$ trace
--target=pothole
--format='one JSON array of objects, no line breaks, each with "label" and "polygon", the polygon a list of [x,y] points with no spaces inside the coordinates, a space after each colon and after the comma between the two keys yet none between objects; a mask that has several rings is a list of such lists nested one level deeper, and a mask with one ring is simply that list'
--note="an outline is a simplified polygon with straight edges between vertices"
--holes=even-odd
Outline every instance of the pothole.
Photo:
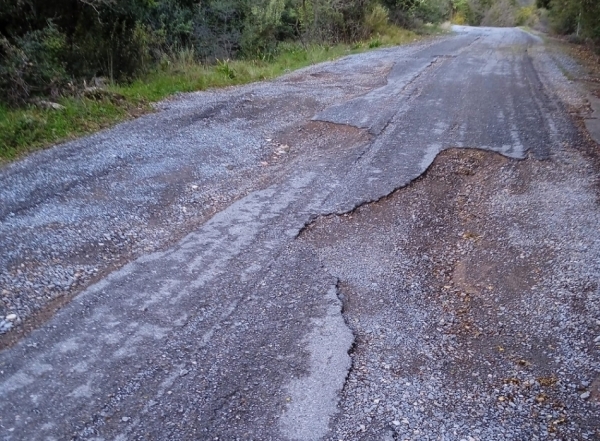
[{"label": "pothole", "polygon": [[[450,438],[505,439],[506,434],[518,439],[592,437],[600,435],[600,426],[592,416],[597,410],[584,393],[598,376],[599,350],[590,351],[588,342],[598,332],[599,290],[589,292],[574,303],[561,280],[587,280],[598,268],[584,265],[600,256],[600,247],[591,226],[599,216],[586,160],[574,150],[563,153],[581,166],[579,173],[557,161],[513,161],[496,154],[474,150],[451,150],[440,153],[429,170],[413,183],[376,202],[364,205],[345,215],[319,218],[298,239],[316,250],[329,272],[339,278],[345,318],[356,336],[353,365],[345,386],[339,412],[329,439],[379,439],[392,428],[397,439],[418,439],[445,434]],[[573,224],[587,218],[586,225],[573,229]]]}]

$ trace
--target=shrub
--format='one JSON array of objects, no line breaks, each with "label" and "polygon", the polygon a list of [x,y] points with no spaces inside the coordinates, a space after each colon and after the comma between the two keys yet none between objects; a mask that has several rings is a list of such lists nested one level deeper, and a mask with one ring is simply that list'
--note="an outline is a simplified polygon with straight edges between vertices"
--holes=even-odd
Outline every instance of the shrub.
[{"label": "shrub", "polygon": [[485,14],[481,22],[482,25],[487,26],[512,27],[516,25],[515,10],[515,6],[512,0],[499,0],[494,2],[490,8]]},{"label": "shrub", "polygon": [[369,48],[377,48],[381,46],[382,44],[381,40],[378,38],[374,39],[369,42]]},{"label": "shrub", "polygon": [[518,9],[515,18],[515,24],[518,26],[524,26],[535,27],[538,21],[538,17],[536,13],[536,9],[534,5],[522,7]]},{"label": "shrub", "polygon": [[453,15],[452,19],[452,23],[458,25],[464,25],[468,24],[466,18],[462,12],[457,12]]},{"label": "shrub", "polygon": [[24,103],[34,95],[50,95],[54,97],[58,96],[62,87],[67,83],[68,79],[65,68],[64,58],[66,45],[65,38],[51,22],[44,29],[29,32],[11,42],[5,37],[0,38],[0,98],[7,102],[14,104]]},{"label": "shrub", "polygon": [[469,24],[474,25],[478,24],[478,20],[475,19],[474,13],[472,5],[469,1],[465,0],[453,0],[452,5],[452,21],[454,24],[463,25]]},{"label": "shrub", "polygon": [[596,43],[596,45],[600,45],[600,3],[596,0],[551,0],[549,16],[551,25],[554,31],[560,34],[576,34],[576,36]]},{"label": "shrub", "polygon": [[374,33],[380,33],[385,31],[389,24],[389,10],[380,4],[376,4],[372,11],[366,16],[365,21],[366,30],[371,34]]},{"label": "shrub", "polygon": [[217,60],[217,65],[216,69],[217,71],[225,76],[230,79],[234,79],[236,76],[236,74],[234,70],[230,65],[229,60]]},{"label": "shrub", "polygon": [[241,47],[243,55],[251,58],[255,57],[263,59],[267,58],[271,58],[275,55],[277,48],[277,41],[276,37],[278,28],[281,24],[281,19],[285,6],[284,0],[258,0],[250,9],[245,22],[241,42]]},{"label": "shrub", "polygon": [[447,0],[428,0],[419,3],[414,13],[415,17],[426,23],[440,23],[449,18],[451,13],[451,2]]},{"label": "shrub", "polygon": [[552,29],[559,34],[571,34],[577,31],[578,18],[580,11],[578,2],[563,0],[552,0],[550,4],[551,8],[550,11],[550,21]]}]

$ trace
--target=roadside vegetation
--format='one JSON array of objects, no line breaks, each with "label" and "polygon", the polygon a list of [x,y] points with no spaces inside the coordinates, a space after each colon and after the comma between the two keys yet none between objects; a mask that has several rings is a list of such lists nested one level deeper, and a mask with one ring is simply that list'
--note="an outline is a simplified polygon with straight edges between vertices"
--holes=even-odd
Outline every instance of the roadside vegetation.
[{"label": "roadside vegetation", "polygon": [[177,93],[245,83],[274,77],[295,69],[348,54],[383,46],[407,43],[438,28],[424,23],[438,23],[447,15],[447,11],[431,7],[430,1],[316,0],[88,0],[23,0],[19,2],[4,1],[0,13],[0,160],[9,160],[34,149],[85,134],[152,110],[151,103]]},{"label": "roadside vegetation", "polygon": [[559,35],[568,36],[571,41],[585,42],[597,48],[600,44],[600,2],[596,0],[452,0],[452,15],[451,19],[453,23],[480,26],[524,26]]},{"label": "roadside vegetation", "polygon": [[312,44],[305,47],[299,44],[284,44],[278,54],[267,60],[259,59],[217,60],[213,63],[205,64],[197,62],[188,51],[183,50],[165,65],[156,68],[131,81],[123,82],[113,82],[82,88],[74,93],[62,93],[55,97],[36,98],[21,105],[0,104],[0,159],[9,160],[34,149],[96,131],[121,121],[152,111],[151,103],[175,94],[248,83],[272,78],[305,66],[384,45],[400,44],[413,41],[420,36],[411,31],[398,29],[392,34],[379,35],[369,40],[352,44]]},{"label": "roadside vegetation", "polygon": [[541,22],[551,23],[556,32],[576,35],[578,39],[598,41],[600,33],[600,12],[597,0],[537,0],[536,4],[523,0],[57,0],[0,0],[0,160],[12,159],[27,151],[96,130],[152,110],[150,103],[176,93],[245,83],[274,77],[287,71],[354,52],[412,41],[448,19],[459,24],[512,26],[523,25],[535,27]]}]

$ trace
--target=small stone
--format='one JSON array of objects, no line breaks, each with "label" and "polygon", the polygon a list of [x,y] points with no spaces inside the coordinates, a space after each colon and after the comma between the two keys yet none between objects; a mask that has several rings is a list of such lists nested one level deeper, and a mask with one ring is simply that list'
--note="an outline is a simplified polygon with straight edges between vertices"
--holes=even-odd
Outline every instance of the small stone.
[{"label": "small stone", "polygon": [[47,101],[41,100],[36,103],[40,108],[51,110],[64,110],[67,108],[66,107],[58,103]]},{"label": "small stone", "polygon": [[8,315],[5,318],[5,320],[10,321],[15,321],[17,319],[17,315],[13,313]]},{"label": "small stone", "polygon": [[121,420],[123,422],[128,422],[130,419],[130,417],[122,417]]},{"label": "small stone", "polygon": [[586,400],[590,397],[590,392],[588,391],[585,392],[580,395],[580,397],[581,399]]},{"label": "small stone", "polygon": [[594,339],[595,344],[596,343],[599,343],[600,341],[600,335],[598,336]]},{"label": "small stone", "polygon": [[400,421],[396,420],[395,419],[392,423],[393,425],[398,426],[401,424]]}]

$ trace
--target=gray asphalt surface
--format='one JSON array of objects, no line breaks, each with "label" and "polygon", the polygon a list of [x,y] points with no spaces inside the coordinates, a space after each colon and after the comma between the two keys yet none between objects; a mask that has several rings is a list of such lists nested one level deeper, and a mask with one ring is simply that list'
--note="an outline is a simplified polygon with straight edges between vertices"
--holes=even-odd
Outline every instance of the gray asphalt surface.
[{"label": "gray asphalt surface", "polygon": [[[40,152],[0,170],[0,278],[5,349],[0,354],[0,436],[6,440],[168,440],[339,440],[463,440],[598,439],[596,381],[600,374],[596,335],[600,333],[598,283],[600,249],[592,160],[568,147],[580,138],[567,112],[569,86],[538,38],[517,29],[457,28],[457,33],[433,41],[357,55],[292,73],[275,81],[178,97],[160,104],[161,111],[87,138]],[[540,248],[530,268],[507,254],[509,296],[536,288],[548,294],[547,324],[528,328],[528,319],[500,319],[538,341],[560,333],[551,373],[549,361],[523,362],[530,374],[498,372],[504,365],[486,370],[473,365],[473,349],[444,324],[458,322],[459,313],[430,298],[449,281],[436,278],[469,264],[454,257],[473,251],[461,245],[451,254],[442,238],[467,234],[449,213],[427,222],[440,227],[416,231],[421,222],[451,195],[439,192],[436,201],[418,193],[414,208],[390,200],[429,168],[440,153],[452,147],[499,153],[505,162],[490,165],[478,156],[464,156],[478,164],[460,176],[479,176],[477,170],[512,170],[558,163],[549,183],[562,178],[565,166],[573,173],[568,190],[543,193],[532,177],[515,195],[543,194],[556,202],[536,206],[537,218],[523,214],[535,196],[517,203],[502,191],[524,178],[517,173],[497,178],[484,193],[495,199],[481,223],[503,239],[485,246],[529,256],[527,250],[558,235],[554,269],[548,283],[509,284],[520,264],[530,272],[544,253]],[[519,403],[522,392],[501,389],[531,382],[530,390],[546,385],[543,375],[555,378],[553,392],[569,411],[537,409],[541,395]],[[574,310],[557,306],[566,299],[550,296],[580,280],[572,290],[586,295]],[[509,310],[543,308],[545,297]],[[572,204],[586,216],[570,218]],[[490,380],[475,384],[471,372]],[[65,303],[47,322],[48,311]],[[466,275],[479,271],[471,260]],[[455,261],[454,270],[438,269]],[[581,352],[572,351],[581,338]]]}]

